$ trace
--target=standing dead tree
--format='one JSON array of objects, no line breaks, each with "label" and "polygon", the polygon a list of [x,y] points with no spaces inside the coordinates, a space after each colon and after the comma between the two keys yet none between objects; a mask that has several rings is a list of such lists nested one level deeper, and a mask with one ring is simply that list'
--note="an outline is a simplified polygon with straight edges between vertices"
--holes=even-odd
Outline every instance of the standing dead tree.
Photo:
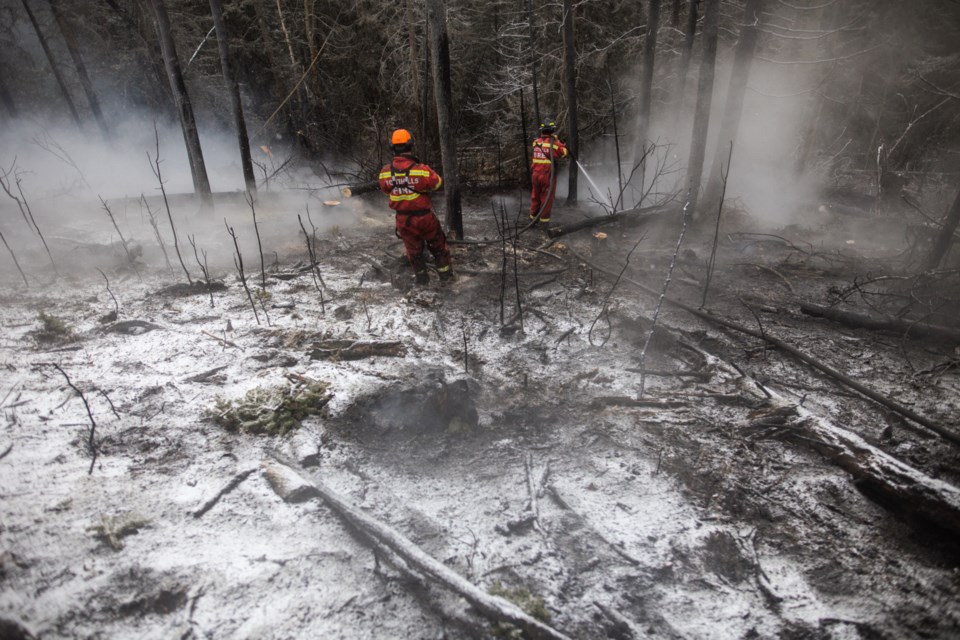
[{"label": "standing dead tree", "polygon": [[113,214],[107,203],[99,194],[98,197],[104,209],[119,237],[128,261],[130,265],[134,270],[137,275],[139,280],[142,281],[142,277],[136,265],[135,260],[130,251],[126,240],[121,232]]},{"label": "standing dead tree", "polygon": [[732,156],[733,146],[733,141],[731,140],[729,146],[729,150],[726,167],[726,171],[721,171],[722,186],[719,196],[719,201],[714,234],[710,257],[708,261],[701,303],[700,308],[702,309],[706,304],[707,297],[715,267],[716,255],[719,237],[719,231],[723,206]]},{"label": "standing dead tree", "polygon": [[706,0],[704,31],[704,42],[701,66],[699,75],[698,90],[688,164],[686,186],[691,214],[696,217],[699,194],[705,156],[712,99],[718,38],[718,21],[720,0]]},{"label": "standing dead tree", "polygon": [[32,25],[49,64],[52,72],[73,119],[78,127],[82,128],[81,120],[75,106],[60,70],[59,66],[54,58],[38,21],[27,0],[21,0],[23,6]]},{"label": "standing dead tree", "polygon": [[223,219],[228,233],[231,237],[235,248],[234,263],[238,271],[239,277],[242,285],[255,316],[257,324],[260,325],[260,318],[251,292],[247,283],[243,266],[242,256],[234,229],[227,223],[226,219]]},{"label": "standing dead tree", "polygon": [[[56,263],[44,237],[36,222],[28,201],[23,191],[20,175],[16,168],[16,158],[9,170],[0,170],[0,186],[7,195],[16,202],[21,213],[24,219],[27,223],[37,234],[40,238],[53,268],[55,274],[59,275]],[[11,187],[11,177],[19,195],[14,194]]]},{"label": "standing dead tree", "polygon": [[90,406],[82,391],[75,385],[65,371],[58,364],[52,363],[47,364],[56,369],[65,379],[68,385],[80,398],[84,405],[91,424],[88,439],[88,447],[92,458],[88,472],[88,476],[92,474],[99,451],[95,437],[95,433],[97,425],[92,413]]},{"label": "standing dead tree", "polygon": [[10,254],[17,269],[23,279],[26,286],[29,287],[29,283],[18,261],[14,252],[10,246],[1,232],[0,233],[0,238]]},{"label": "standing dead tree", "polygon": [[[563,34],[564,62],[564,82],[567,111],[568,135],[568,144],[569,152],[574,162],[578,162],[579,152],[579,135],[576,78],[576,64],[574,20],[574,5],[573,0],[563,0],[563,20],[562,24]],[[569,173],[567,203],[574,203],[578,200],[577,187],[578,171],[571,166]]]},{"label": "standing dead tree", "polygon": [[648,7],[647,33],[644,40],[643,57],[640,91],[641,91],[639,120],[639,126],[637,131],[636,148],[641,156],[645,156],[651,114],[651,110],[656,49],[658,31],[661,0],[650,0]]},{"label": "standing dead tree", "polygon": [[448,228],[458,239],[462,239],[464,234],[454,131],[454,115],[449,50],[449,41],[444,0],[427,0],[426,5],[430,39],[430,48],[438,125],[441,143],[441,150],[446,208],[445,223]]},{"label": "standing dead tree", "polygon": [[256,194],[256,180],[254,174],[250,151],[250,147],[237,79],[234,75],[230,52],[229,39],[223,16],[221,0],[210,0],[210,5],[217,36],[222,72],[229,96],[233,113],[240,153],[242,169],[247,192],[251,194]]},{"label": "standing dead tree", "polygon": [[80,52],[77,39],[73,28],[64,12],[62,4],[63,0],[49,0],[53,14],[72,60],[82,88],[87,98],[90,110],[94,117],[105,138],[110,139],[110,130],[107,126],[99,101],[89,76],[82,56]]},{"label": "standing dead tree", "polygon": [[179,247],[178,238],[175,225],[166,192],[160,168],[159,149],[159,136],[156,122],[154,122],[156,155],[152,160],[147,150],[147,156],[153,172],[158,181],[173,236],[173,243],[176,254],[189,284],[193,284],[190,274],[184,263]]},{"label": "standing dead tree", "polygon": [[177,108],[186,147],[195,191],[199,194],[204,206],[212,205],[212,196],[201,147],[195,118],[176,50],[170,22],[163,0],[148,0],[153,11],[155,24],[160,42],[164,63]]}]

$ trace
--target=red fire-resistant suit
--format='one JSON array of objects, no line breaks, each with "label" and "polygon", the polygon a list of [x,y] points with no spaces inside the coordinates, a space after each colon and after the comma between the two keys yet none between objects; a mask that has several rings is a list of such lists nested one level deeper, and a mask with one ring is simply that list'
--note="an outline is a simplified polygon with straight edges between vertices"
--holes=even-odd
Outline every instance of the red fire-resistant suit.
[{"label": "red fire-resistant suit", "polygon": [[532,181],[530,219],[535,220],[538,214],[541,223],[549,223],[556,188],[557,174],[556,164],[557,160],[567,157],[568,153],[567,147],[554,135],[542,135],[533,142]]},{"label": "red fire-resistant suit", "polygon": [[396,213],[396,230],[404,245],[408,259],[419,278],[426,276],[426,265],[422,252],[425,245],[434,256],[437,268],[442,277],[450,272],[450,254],[443,231],[437,218],[433,212],[430,197],[426,194],[441,188],[442,178],[428,166],[419,162],[410,154],[404,153],[394,157],[391,163],[383,167],[379,175],[379,184],[382,191],[389,196],[389,205]]}]

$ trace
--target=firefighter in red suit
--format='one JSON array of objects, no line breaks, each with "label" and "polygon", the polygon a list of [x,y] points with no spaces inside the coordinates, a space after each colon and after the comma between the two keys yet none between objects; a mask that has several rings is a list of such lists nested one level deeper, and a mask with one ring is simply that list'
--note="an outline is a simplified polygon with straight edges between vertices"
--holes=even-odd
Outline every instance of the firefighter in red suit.
[{"label": "firefighter in red suit", "polygon": [[556,189],[557,177],[556,161],[568,157],[568,150],[564,143],[555,135],[556,123],[550,119],[545,119],[539,126],[540,136],[533,143],[531,206],[529,220],[534,221],[539,217],[540,223],[549,223]]},{"label": "firefighter in red suit", "polygon": [[404,129],[397,129],[391,135],[391,147],[395,154],[390,164],[383,167],[379,175],[379,187],[389,198],[389,205],[396,213],[396,230],[405,247],[407,257],[415,272],[416,284],[428,284],[429,277],[423,252],[425,246],[433,254],[439,278],[443,281],[452,279],[451,259],[445,236],[438,220],[432,209],[429,193],[438,190],[442,185],[442,178],[426,164],[420,163],[412,153],[413,141],[410,132]]}]

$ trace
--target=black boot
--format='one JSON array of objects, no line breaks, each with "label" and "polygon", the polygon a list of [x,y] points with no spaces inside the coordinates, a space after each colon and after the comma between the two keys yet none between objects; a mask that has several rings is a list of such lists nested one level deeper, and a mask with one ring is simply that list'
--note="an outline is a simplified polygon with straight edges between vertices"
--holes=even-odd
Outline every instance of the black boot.
[{"label": "black boot", "polygon": [[420,270],[415,272],[415,283],[418,285],[425,285],[429,284],[429,276],[427,270]]}]

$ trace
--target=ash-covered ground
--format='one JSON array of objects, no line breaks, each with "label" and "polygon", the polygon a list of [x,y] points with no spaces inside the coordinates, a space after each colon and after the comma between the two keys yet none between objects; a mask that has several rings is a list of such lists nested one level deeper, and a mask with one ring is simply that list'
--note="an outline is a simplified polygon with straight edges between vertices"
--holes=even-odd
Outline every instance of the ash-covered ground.
[{"label": "ash-covered ground", "polygon": [[[586,231],[554,241],[531,229],[517,242],[454,245],[455,284],[413,289],[386,208],[354,201],[315,210],[318,268],[313,274],[295,210],[264,197],[257,210],[266,286],[251,215],[240,206],[226,217],[239,239],[250,296],[238,280],[222,214],[178,211],[179,246],[192,288],[174,252],[169,224],[159,216],[169,267],[147,219],[132,206],[118,220],[134,264],[108,222],[43,222],[54,264],[27,227],[3,226],[29,281],[4,261],[0,345],[0,628],[8,637],[199,638],[518,638],[517,630],[494,625],[456,594],[397,566],[321,500],[286,503],[265,479],[264,464],[288,463],[378,520],[481,589],[513,602],[569,638],[952,638],[960,634],[957,542],[946,529],[886,501],[788,420],[770,418],[800,411],[858,436],[953,496],[960,475],[956,446],[750,337],[714,325],[666,304],[648,341],[658,299],[633,287],[632,279],[659,291],[674,260],[669,295],[700,307],[713,230],[691,231],[676,257],[677,219],[641,231],[627,226],[605,227],[606,239]],[[817,220],[827,231],[761,229],[746,213],[725,222],[706,308],[777,336],[956,431],[958,372],[955,344],[851,329],[799,314],[799,300],[836,301],[856,278],[903,249],[874,237],[878,221]],[[300,425],[283,435],[256,433],[280,407],[283,392],[320,388]],[[479,197],[464,213],[469,238],[497,238],[492,203]],[[262,413],[224,425],[227,408],[258,388]],[[216,290],[209,292],[197,261],[205,250]],[[583,214],[560,208],[554,222]]]}]

